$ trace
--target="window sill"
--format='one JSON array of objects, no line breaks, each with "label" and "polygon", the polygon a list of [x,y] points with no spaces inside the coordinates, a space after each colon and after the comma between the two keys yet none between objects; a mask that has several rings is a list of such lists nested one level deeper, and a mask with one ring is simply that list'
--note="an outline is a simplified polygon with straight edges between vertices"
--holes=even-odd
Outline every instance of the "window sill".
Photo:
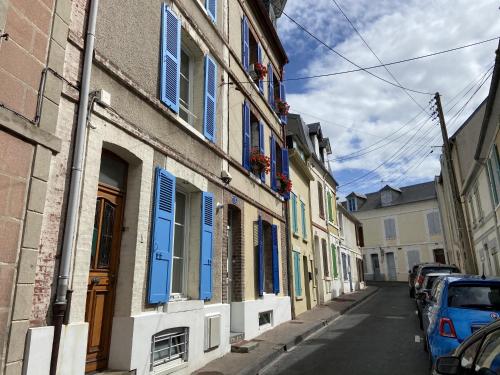
[{"label": "window sill", "polygon": [[325,275],[324,280],[329,281],[331,281],[332,280],[330,276],[326,276]]},{"label": "window sill", "polygon": [[296,296],[295,299],[297,301],[302,301],[303,300],[303,296]]},{"label": "window sill", "polygon": [[299,238],[299,234],[294,232],[293,235],[293,237],[298,238]]},{"label": "window sill", "polygon": [[307,238],[303,238],[302,240],[304,243],[308,243],[308,239]]},{"label": "window sill", "polygon": [[175,364],[164,364],[160,365],[155,368],[153,368],[152,374],[157,375],[166,375],[175,372],[188,366],[187,360],[186,362]]},{"label": "window sill", "polygon": [[163,311],[165,313],[175,313],[196,310],[200,310],[204,308],[204,300],[179,300],[175,301],[173,300],[164,305]]}]

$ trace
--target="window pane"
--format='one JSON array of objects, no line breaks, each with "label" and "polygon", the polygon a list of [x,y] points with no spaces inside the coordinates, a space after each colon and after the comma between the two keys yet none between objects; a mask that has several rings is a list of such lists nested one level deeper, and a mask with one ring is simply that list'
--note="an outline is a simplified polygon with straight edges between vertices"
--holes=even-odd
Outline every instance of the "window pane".
[{"label": "window pane", "polygon": [[189,79],[189,64],[190,60],[188,55],[186,54],[184,50],[181,50],[181,62],[180,73]]},{"label": "window pane", "polygon": [[493,310],[495,311],[500,310],[500,286],[496,285],[479,285],[458,285],[449,287],[448,296],[448,307],[468,308],[486,310]]},{"label": "window pane", "polygon": [[94,224],[92,241],[91,254],[91,267],[94,267],[95,262],[95,258],[97,247],[98,236],[99,228],[99,223],[101,207],[102,200],[97,198]]},{"label": "window pane", "polygon": [[181,225],[176,224],[175,226],[174,239],[174,257],[183,258],[184,256],[184,227]]},{"label": "window pane", "polygon": [[110,260],[110,256],[112,248],[113,231],[115,215],[115,208],[110,202],[104,202],[104,209],[102,221],[101,235],[98,258],[98,268],[105,268],[109,267]]},{"label": "window pane", "polygon": [[493,371],[495,373],[499,373],[500,367],[500,331],[495,331],[487,336],[482,346],[480,353],[476,362],[476,369],[486,368]]},{"label": "window pane", "polygon": [[183,266],[183,259],[181,259],[173,258],[173,264],[172,285],[172,293],[182,293],[182,288]]},{"label": "window pane", "polygon": [[100,167],[99,182],[103,183],[110,186],[120,189],[124,189],[127,167],[125,163],[117,158],[110,156],[104,153],[102,156]]},{"label": "window pane", "polygon": [[175,223],[183,225],[185,224],[185,208],[186,198],[184,194],[177,192],[176,192],[175,213]]}]

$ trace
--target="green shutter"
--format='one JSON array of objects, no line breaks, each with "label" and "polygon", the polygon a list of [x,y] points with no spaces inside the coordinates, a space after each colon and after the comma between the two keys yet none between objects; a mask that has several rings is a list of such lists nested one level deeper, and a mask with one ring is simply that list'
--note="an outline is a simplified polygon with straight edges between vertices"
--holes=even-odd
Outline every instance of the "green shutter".
[{"label": "green shutter", "polygon": [[299,253],[295,251],[293,252],[294,258],[294,278],[295,292],[296,296],[301,296],[302,294],[301,282],[300,267],[300,253]]},{"label": "green shutter", "polygon": [[330,192],[328,190],[327,195],[328,213],[328,217],[329,221],[333,222],[333,218],[332,201],[332,196]]},{"label": "green shutter", "polygon": [[334,244],[331,244],[332,259],[333,271],[333,277],[336,278],[338,277],[337,265],[336,258],[336,251],[335,253],[336,248]]},{"label": "green shutter", "polygon": [[300,201],[301,207],[301,211],[302,229],[302,235],[304,240],[307,239],[307,232],[306,219],[305,210],[305,206],[304,202]]},{"label": "green shutter", "polygon": [[296,196],[293,192],[292,194],[292,223],[293,233],[296,234],[298,233],[298,228],[297,209],[297,201]]}]

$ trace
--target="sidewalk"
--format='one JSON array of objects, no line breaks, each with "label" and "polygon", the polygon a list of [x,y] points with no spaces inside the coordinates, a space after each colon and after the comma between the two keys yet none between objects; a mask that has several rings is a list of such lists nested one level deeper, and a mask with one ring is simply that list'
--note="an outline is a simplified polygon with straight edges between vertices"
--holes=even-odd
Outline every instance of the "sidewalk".
[{"label": "sidewalk", "polygon": [[349,294],[343,295],[323,305],[318,306],[298,316],[296,320],[286,322],[274,328],[251,340],[259,344],[257,348],[247,353],[229,353],[222,357],[211,362],[194,373],[198,375],[254,375],[286,351],[303,341],[310,335],[327,325],[335,319],[378,291],[378,287],[368,286],[365,290]]}]

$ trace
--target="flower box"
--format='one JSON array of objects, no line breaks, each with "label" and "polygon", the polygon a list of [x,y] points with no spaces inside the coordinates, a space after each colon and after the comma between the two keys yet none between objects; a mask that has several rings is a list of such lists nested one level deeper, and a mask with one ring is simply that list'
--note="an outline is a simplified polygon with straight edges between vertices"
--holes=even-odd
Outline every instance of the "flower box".
[{"label": "flower box", "polygon": [[291,192],[292,188],[292,181],[286,176],[281,173],[278,172],[276,178],[278,186],[278,192],[283,195]]},{"label": "flower box", "polygon": [[265,78],[267,74],[267,69],[263,64],[259,63],[255,63],[250,65],[249,73],[251,77],[255,80],[256,79],[261,80]]},{"label": "flower box", "polygon": [[250,158],[250,163],[252,171],[256,174],[261,174],[259,173],[265,172],[267,175],[270,171],[270,158],[267,156],[261,153],[260,152],[258,148],[253,148],[252,151]]},{"label": "flower box", "polygon": [[288,115],[290,106],[289,105],[287,102],[282,100],[278,98],[276,98],[275,101],[275,109],[277,114],[281,116],[286,116]]}]

